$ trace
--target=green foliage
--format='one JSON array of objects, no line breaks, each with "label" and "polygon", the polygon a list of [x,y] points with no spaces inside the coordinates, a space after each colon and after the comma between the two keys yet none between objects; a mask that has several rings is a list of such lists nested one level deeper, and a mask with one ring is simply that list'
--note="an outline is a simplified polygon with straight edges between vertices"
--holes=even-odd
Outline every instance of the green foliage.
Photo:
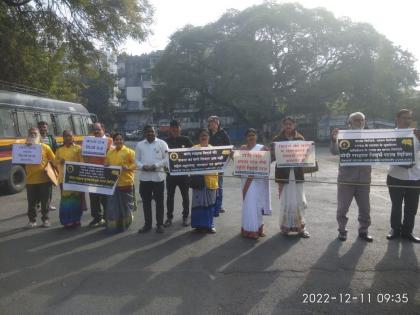
[{"label": "green foliage", "polygon": [[343,19],[337,19],[329,12],[323,9],[306,9],[298,4],[279,4],[269,2],[240,11],[229,11],[217,21],[202,27],[187,26],[172,35],[171,40],[155,70],[154,76],[161,82],[154,99],[157,104],[165,103],[166,108],[172,108],[177,104],[184,104],[187,95],[195,95],[195,102],[203,112],[229,112],[239,118],[257,123],[275,119],[285,113],[303,113],[315,119],[332,108],[339,111],[361,110],[372,116],[393,114],[397,102],[402,96],[402,92],[413,87],[417,80],[417,73],[414,68],[414,60],[411,54],[397,47],[367,24],[356,23]]}]

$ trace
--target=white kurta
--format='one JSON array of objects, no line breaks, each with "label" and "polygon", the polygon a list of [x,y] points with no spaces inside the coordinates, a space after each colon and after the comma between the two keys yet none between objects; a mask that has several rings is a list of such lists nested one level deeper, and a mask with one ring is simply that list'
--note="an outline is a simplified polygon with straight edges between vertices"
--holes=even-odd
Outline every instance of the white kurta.
[{"label": "white kurta", "polygon": [[[259,232],[262,232],[263,220],[263,215],[271,215],[272,211],[271,206],[270,191],[269,180],[264,178],[253,178],[243,201],[242,212],[242,232],[245,234],[253,234],[257,236]],[[250,151],[260,151],[264,146],[260,144],[256,144]],[[242,177],[241,184],[241,188],[243,189],[247,181],[248,177]]]}]

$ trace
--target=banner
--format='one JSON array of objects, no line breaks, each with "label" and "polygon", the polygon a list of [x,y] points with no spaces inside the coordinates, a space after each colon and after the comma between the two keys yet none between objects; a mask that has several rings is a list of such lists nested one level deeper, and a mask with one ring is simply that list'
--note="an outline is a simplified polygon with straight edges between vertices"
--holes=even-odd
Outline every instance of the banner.
[{"label": "banner", "polygon": [[368,165],[377,164],[400,165],[410,165],[415,163],[416,159],[416,143],[413,129],[397,129],[393,130],[389,129],[375,129],[370,130],[340,130],[337,136],[340,161],[340,165]]},{"label": "banner", "polygon": [[41,145],[39,144],[33,144],[29,145],[25,144],[13,144],[12,149],[12,163],[15,164],[41,164],[42,156],[42,152]]},{"label": "banner", "polygon": [[232,151],[233,146],[216,146],[212,147],[203,147],[175,149],[168,149],[169,163],[169,170],[171,175],[207,174],[221,172],[226,164]]},{"label": "banner", "polygon": [[91,136],[87,136],[83,138],[82,147],[82,155],[85,156],[99,156],[103,157],[106,156],[108,144],[108,138],[95,137]]},{"label": "banner", "polygon": [[261,177],[268,177],[270,172],[271,156],[269,151],[255,151],[239,150],[235,150],[234,155],[234,175],[248,176]]},{"label": "banner", "polygon": [[284,167],[288,168],[295,167],[301,167],[314,166],[316,165],[315,156],[315,146],[313,141],[302,141],[292,141],[274,142],[275,147],[275,151],[276,161],[277,167]]},{"label": "banner", "polygon": [[109,195],[113,194],[119,177],[121,172],[121,166],[112,166],[106,167],[102,165],[74,162],[66,162],[64,166],[64,174],[63,189],[65,190],[85,192],[95,193]]}]

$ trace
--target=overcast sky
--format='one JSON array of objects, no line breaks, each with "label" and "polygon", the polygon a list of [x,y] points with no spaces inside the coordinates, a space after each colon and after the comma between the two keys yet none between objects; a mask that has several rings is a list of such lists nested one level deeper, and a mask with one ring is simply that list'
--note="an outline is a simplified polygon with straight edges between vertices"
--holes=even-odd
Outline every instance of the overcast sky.
[{"label": "overcast sky", "polygon": [[[354,21],[370,23],[381,33],[396,44],[410,51],[419,61],[420,57],[420,37],[418,33],[420,29],[420,1],[415,0],[303,0],[278,2],[297,2],[308,8],[323,7],[332,12],[337,17],[347,16]],[[159,49],[164,49],[169,40],[170,35],[187,24],[197,25],[203,25],[216,20],[227,10],[232,8],[241,10],[255,4],[260,4],[264,0],[148,0],[155,8],[154,22],[152,29],[154,33],[144,43],[139,44],[129,40],[123,49],[129,54],[138,55]],[[417,68],[420,72],[420,62],[417,60]]]}]

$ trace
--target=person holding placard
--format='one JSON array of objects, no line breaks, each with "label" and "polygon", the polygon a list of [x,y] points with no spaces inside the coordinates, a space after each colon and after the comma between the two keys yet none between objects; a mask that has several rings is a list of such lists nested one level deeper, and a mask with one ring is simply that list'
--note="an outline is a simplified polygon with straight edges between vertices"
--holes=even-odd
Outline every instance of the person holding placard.
[{"label": "person holding placard", "polygon": [[[263,215],[271,215],[272,209],[271,210],[270,189],[268,178],[256,178],[252,176],[241,177],[241,183],[243,200],[242,211],[242,225],[241,232],[242,236],[249,238],[257,239],[265,236],[263,229]],[[268,151],[268,148],[261,144],[257,144],[257,132],[254,128],[250,128],[245,132],[246,144],[240,147],[240,151]]]},{"label": "person holding placard", "polygon": [[157,222],[156,233],[164,233],[163,223],[164,215],[164,188],[165,172],[164,167],[167,166],[167,157],[168,147],[165,141],[156,138],[154,127],[146,125],[143,130],[146,139],[139,142],[136,146],[136,164],[140,172],[139,176],[140,180],[140,185],[139,189],[143,204],[143,209],[145,218],[145,222],[143,227],[137,233],[146,233],[150,231],[152,227],[152,201],[154,198],[156,205],[156,220]]},{"label": "person holding placard", "polygon": [[[304,177],[303,167],[275,167],[275,180],[278,185],[280,201],[280,230],[283,235],[288,235],[292,233],[296,233],[303,238],[308,238],[311,236],[306,229],[306,223],[304,217],[307,206],[307,203],[303,185]],[[296,130],[296,123],[294,119],[290,117],[287,117],[282,120],[282,129],[279,135],[273,138],[273,142],[294,141],[305,140],[303,135]],[[272,144],[272,159],[275,160],[274,143]]]},{"label": "person holding placard", "polygon": [[[387,179],[387,183],[392,204],[390,221],[391,225],[391,230],[387,236],[388,241],[394,239],[401,237],[409,240],[415,243],[420,243],[420,238],[413,235],[413,230],[419,201],[420,185],[420,167],[419,162],[409,166],[400,166],[392,165],[389,169]],[[405,129],[409,128],[412,122],[412,110],[402,109],[397,114],[396,119],[397,129]],[[415,130],[417,141],[420,135],[420,130]],[[404,201],[404,215],[402,221],[402,205]],[[416,140],[416,151],[419,151],[419,144]],[[392,187],[392,185],[397,186],[406,186],[404,187]]]},{"label": "person holding placard", "polygon": [[113,136],[113,141],[115,148],[108,151],[105,164],[107,166],[122,166],[122,171],[118,181],[117,186],[113,195],[108,197],[107,201],[107,205],[105,213],[106,217],[106,231],[109,233],[117,233],[122,232],[128,229],[132,222],[136,204],[134,192],[134,179],[136,166],[135,161],[135,152],[124,145],[124,139],[122,133],[115,133]]},{"label": "person holding placard", "polygon": [[[217,174],[201,175],[195,175],[195,178],[202,179],[202,184],[198,185],[198,186],[194,184],[194,180],[191,181],[191,185],[193,190],[192,194],[191,211],[191,225],[195,232],[199,232],[216,233],[213,220],[216,213],[216,201],[218,185],[218,175]],[[209,143],[209,131],[206,129],[202,129],[199,133],[199,144],[195,145],[194,148],[207,147],[212,147]]]},{"label": "person holding placard", "polygon": [[64,190],[63,189],[64,165],[66,161],[71,162],[82,162],[81,147],[74,143],[73,132],[70,130],[63,130],[63,145],[57,149],[55,157],[55,164],[59,171],[59,181],[61,192],[61,198],[59,208],[59,216],[61,224],[65,227],[80,227],[81,223],[81,218],[83,211],[86,211],[85,194],[81,192]]},{"label": "person holding placard", "polygon": [[[359,228],[358,232],[359,238],[368,242],[372,242],[373,238],[368,233],[368,229],[371,223],[370,212],[370,194],[371,172],[371,166],[367,165],[357,166],[340,166],[337,179],[338,183],[337,188],[337,214],[336,214],[338,225],[338,239],[345,242],[347,238],[347,232],[346,227],[348,220],[347,213],[354,197],[358,206],[358,214]],[[349,115],[349,125],[351,129],[364,129],[365,125],[365,115],[360,112],[355,112]],[[334,128],[331,133],[331,137],[330,150],[333,155],[338,155],[339,153],[337,137],[339,130]]]},{"label": "person holding placard", "polygon": [[51,149],[48,145],[41,143],[39,130],[37,128],[33,127],[28,130],[28,134],[26,142],[27,145],[41,145],[41,164],[25,164],[26,174],[26,184],[28,208],[28,216],[29,220],[28,227],[31,228],[36,227],[37,205],[41,205],[42,222],[42,227],[50,227],[49,216],[48,217],[50,199],[52,184],[45,170],[45,168],[49,161],[54,161],[55,156]]},{"label": "person holding placard", "polygon": [[[107,202],[107,196],[102,194],[93,193],[89,193],[91,210],[91,215],[94,219],[89,223],[89,227],[94,227],[101,226],[105,225],[104,214]],[[112,139],[107,137],[105,134],[105,128],[102,123],[96,122],[98,123],[93,124],[93,136],[100,138],[108,138],[107,152],[111,147],[112,143]],[[103,165],[105,162],[106,154],[103,156],[83,156],[84,162],[92,164]]]}]

